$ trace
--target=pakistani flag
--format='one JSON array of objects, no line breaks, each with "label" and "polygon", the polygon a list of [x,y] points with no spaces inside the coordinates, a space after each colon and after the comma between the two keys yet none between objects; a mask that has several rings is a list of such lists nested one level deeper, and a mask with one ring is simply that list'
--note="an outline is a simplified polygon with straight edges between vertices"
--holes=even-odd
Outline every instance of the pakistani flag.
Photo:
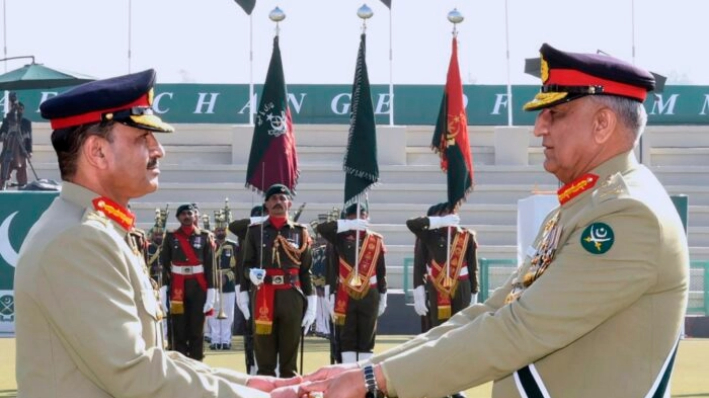
[{"label": "pakistani flag", "polygon": [[345,183],[345,206],[355,203],[379,178],[379,172],[377,160],[376,128],[370,87],[365,57],[366,35],[362,34],[356,65],[352,96],[352,113],[350,119],[350,129],[346,153],[343,168],[346,174]]},{"label": "pakistani flag", "polygon": [[287,93],[279,46],[278,35],[274,39],[273,51],[258,109],[255,118],[255,126],[246,177],[246,186],[263,193],[272,185],[278,183],[285,185],[294,193],[299,173],[295,139],[293,131],[291,114],[287,100]]},{"label": "pakistani flag", "polygon": [[452,53],[447,76],[447,80],[431,145],[434,151],[440,155],[440,165],[442,170],[447,173],[448,202],[454,209],[462,202],[473,189],[473,165],[467,126],[467,119],[463,96],[462,84],[457,55],[457,40],[454,36],[452,46]]}]

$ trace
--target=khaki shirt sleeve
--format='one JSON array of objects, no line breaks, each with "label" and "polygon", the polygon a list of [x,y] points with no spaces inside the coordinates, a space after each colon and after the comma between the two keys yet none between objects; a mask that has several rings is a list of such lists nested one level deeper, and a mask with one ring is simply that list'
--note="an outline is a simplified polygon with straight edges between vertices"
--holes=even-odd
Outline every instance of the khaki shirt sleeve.
[{"label": "khaki shirt sleeve", "polygon": [[138,312],[139,306],[150,305],[146,298],[154,291],[135,292],[131,280],[135,274],[131,272],[129,260],[106,230],[89,225],[82,225],[67,230],[47,247],[42,259],[43,267],[38,290],[44,296],[41,301],[45,304],[49,325],[60,337],[63,347],[83,374],[111,396],[148,396],[156,398],[183,396],[240,397],[265,397],[269,395],[237,384],[246,382],[246,377],[239,377],[230,372],[222,373],[174,353],[169,353],[157,347],[149,347],[143,337],[142,325]]},{"label": "khaki shirt sleeve", "polygon": [[[568,238],[543,276],[527,289],[518,300],[492,313],[484,313],[471,319],[472,307],[457,314],[447,323],[431,331],[410,348],[381,361],[391,395],[407,398],[433,396],[444,396],[453,391],[461,391],[483,383],[501,378],[573,342],[640,298],[656,282],[658,265],[660,230],[659,221],[646,207],[631,199],[615,200],[592,212]],[[593,222],[604,222],[614,230],[615,238],[614,246],[605,254],[595,255],[584,250],[580,241],[583,228]]]}]

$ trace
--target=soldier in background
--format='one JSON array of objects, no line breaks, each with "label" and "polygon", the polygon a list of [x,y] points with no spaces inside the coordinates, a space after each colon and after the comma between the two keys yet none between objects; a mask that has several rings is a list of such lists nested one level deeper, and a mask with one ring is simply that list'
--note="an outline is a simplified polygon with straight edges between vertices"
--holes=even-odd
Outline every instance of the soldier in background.
[{"label": "soldier in background", "polygon": [[[162,250],[162,244],[164,240],[167,214],[167,209],[164,211],[158,208],[156,211],[155,223],[150,231],[150,235],[146,251],[147,265],[152,281],[157,284],[159,293],[159,303],[164,314],[169,317],[167,293],[169,282],[169,273],[164,270],[161,254]],[[163,338],[169,347],[168,331],[169,327],[169,322],[162,322],[163,332]]]},{"label": "soldier in background", "polygon": [[[419,245],[426,269],[428,308],[421,306],[427,301],[421,298],[422,287],[418,286],[415,290],[415,308],[420,315],[428,314],[430,327],[435,327],[446,321],[454,314],[470,305],[474,294],[478,292],[477,265],[477,244],[475,235],[473,231],[458,227],[460,217],[451,210],[446,202],[438,205],[438,216],[423,217],[407,220],[407,227],[420,240]],[[451,227],[450,242],[447,229]],[[419,263],[419,272],[423,271]]]},{"label": "soldier in background", "polygon": [[[234,309],[236,301],[236,290],[237,260],[239,249],[238,243],[227,238],[227,227],[228,223],[227,216],[223,211],[217,211],[214,218],[215,224],[214,234],[216,239],[215,264],[217,283],[217,289],[221,288],[218,299],[218,307],[215,315],[209,318],[211,334],[210,350],[231,350],[232,325],[234,320]],[[225,315],[226,319],[219,319]]]},{"label": "soldier in background", "polygon": [[[301,328],[308,330],[315,320],[317,300],[312,283],[311,267],[312,265],[311,242],[306,226],[294,223],[289,217],[288,212],[292,204],[290,191],[285,185],[275,184],[265,192],[264,204],[270,216],[260,225],[249,226],[244,247],[244,271],[242,278],[239,305],[246,319],[250,317],[253,309],[254,323],[254,346],[259,375],[276,375],[276,368],[280,369],[278,377],[287,378],[297,375],[296,364],[301,335]],[[244,288],[247,278],[251,283],[250,295]]]},{"label": "soldier in background", "polygon": [[23,116],[25,108],[23,103],[17,101],[16,93],[11,92],[9,97],[10,103],[10,111],[3,120],[0,126],[0,140],[3,144],[3,148],[0,154],[0,190],[5,189],[9,182],[13,169],[16,173],[17,187],[24,187],[27,183],[27,164],[32,155],[33,150],[32,139],[32,122]]},{"label": "soldier in background", "polygon": [[[427,283],[428,267],[430,267],[427,249],[418,236],[415,237],[414,252],[413,279],[413,287],[414,307],[415,311],[421,318],[421,332],[427,332],[431,327],[429,319],[427,315],[428,309],[428,294],[426,289],[429,285]],[[447,203],[439,203],[429,207],[426,217],[439,216],[442,205],[447,205]]]},{"label": "soldier in background", "polygon": [[190,204],[185,204],[178,207],[176,215],[181,225],[178,229],[167,233],[162,248],[162,260],[165,267],[165,272],[170,272],[170,312],[172,348],[191,358],[202,361],[203,357],[203,342],[205,314],[210,315],[213,309],[216,292],[214,288],[213,271],[214,241],[211,233],[200,229],[194,225],[194,206]]},{"label": "soldier in background", "polygon": [[[246,368],[248,374],[256,374],[256,363],[254,355],[253,330],[253,319],[245,317],[241,309],[239,302],[242,290],[247,296],[250,289],[250,282],[247,277],[241,277],[244,275],[243,260],[244,247],[247,230],[250,225],[257,225],[261,223],[266,219],[264,205],[253,206],[250,212],[250,217],[231,222],[228,227],[229,231],[237,237],[240,249],[237,254],[237,273],[236,298],[237,308],[235,311],[235,334],[243,334]],[[242,324],[241,328],[236,324]]]},{"label": "soldier in background", "polygon": [[[326,222],[318,225],[316,230],[334,247],[331,264],[327,273],[327,284],[333,288],[329,298],[331,312],[339,338],[339,350],[341,354],[342,363],[351,363],[371,357],[376,335],[377,318],[383,314],[387,303],[386,265],[384,255],[386,251],[382,236],[368,229],[368,207],[361,203],[359,216],[357,212],[357,203],[345,208],[344,214],[346,219]],[[357,248],[357,231],[359,231],[359,252]]]}]

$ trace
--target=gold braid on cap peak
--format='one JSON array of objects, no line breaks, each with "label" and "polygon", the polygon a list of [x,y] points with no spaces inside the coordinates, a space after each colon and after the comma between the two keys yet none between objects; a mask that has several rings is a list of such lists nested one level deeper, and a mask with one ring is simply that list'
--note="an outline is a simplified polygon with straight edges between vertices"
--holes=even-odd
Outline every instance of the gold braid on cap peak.
[{"label": "gold braid on cap peak", "polygon": [[567,97],[569,93],[565,92],[540,92],[535,95],[534,99],[526,103],[523,107],[524,110],[531,110],[536,109],[563,99]]}]

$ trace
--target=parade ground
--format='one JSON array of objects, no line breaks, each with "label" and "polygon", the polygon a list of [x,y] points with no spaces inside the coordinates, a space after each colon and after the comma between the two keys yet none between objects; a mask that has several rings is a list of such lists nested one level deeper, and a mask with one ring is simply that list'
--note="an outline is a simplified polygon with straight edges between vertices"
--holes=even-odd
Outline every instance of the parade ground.
[{"label": "parade ground", "polygon": [[[706,364],[709,359],[709,339],[685,339],[680,344],[676,365],[672,377],[671,389],[673,398],[709,397],[709,378],[706,373]],[[17,388],[15,378],[15,338],[0,338],[0,398],[15,398],[17,394]],[[205,362],[211,366],[228,368],[243,371],[245,367],[241,337],[234,337],[232,351],[212,351],[206,350],[206,357]],[[329,363],[329,343],[326,339],[317,337],[307,337],[305,345],[304,373],[310,373],[322,366]],[[402,343],[412,336],[395,336],[385,335],[377,337],[376,352],[382,351]],[[469,398],[486,398],[491,396],[492,382],[469,390],[467,394]],[[446,365],[443,358],[441,365]],[[40,379],[36,383],[43,383]],[[571,392],[568,396],[574,396]]]}]

